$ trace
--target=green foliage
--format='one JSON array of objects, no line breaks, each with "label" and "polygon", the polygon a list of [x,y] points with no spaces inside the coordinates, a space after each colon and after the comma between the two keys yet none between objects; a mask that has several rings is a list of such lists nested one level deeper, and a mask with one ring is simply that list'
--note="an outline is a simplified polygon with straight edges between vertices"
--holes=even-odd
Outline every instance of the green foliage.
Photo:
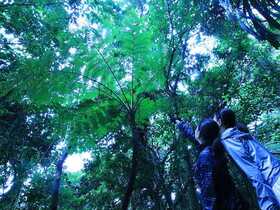
[{"label": "green foliage", "polygon": [[275,109],[268,112],[264,112],[263,114],[259,116],[258,121],[259,119],[258,125],[256,125],[256,133],[259,139],[263,142],[273,151],[279,151],[277,144],[279,144],[280,126],[279,127],[280,123],[279,109]]},{"label": "green foliage", "polygon": [[[189,121],[194,127],[202,118],[210,117],[224,104],[235,110],[238,116],[238,120],[245,123],[260,122],[252,132],[275,153],[279,152],[279,118],[280,90],[279,51],[273,49],[267,44],[259,42],[240,30],[238,26],[227,21],[223,10],[212,3],[216,1],[131,1],[90,1],[53,1],[42,0],[26,2],[18,1],[0,3],[0,109],[0,180],[4,190],[8,188],[8,179],[14,177],[9,191],[0,195],[1,209],[49,209],[54,190],[53,183],[56,179],[57,168],[62,149],[66,149],[69,154],[90,151],[92,158],[81,172],[75,173],[67,172],[60,176],[59,209],[120,209],[131,178],[133,163],[133,154],[137,151],[137,170],[129,205],[131,209],[198,209],[194,192],[194,185],[192,181],[192,164],[197,157],[187,140],[178,136],[176,128],[170,121],[170,117],[175,115]],[[196,41],[194,46],[202,44],[205,34],[215,39],[216,47],[208,52],[193,53],[190,47],[192,39]],[[138,130],[142,131],[141,135],[136,135]],[[207,48],[208,42],[201,46]]]}]

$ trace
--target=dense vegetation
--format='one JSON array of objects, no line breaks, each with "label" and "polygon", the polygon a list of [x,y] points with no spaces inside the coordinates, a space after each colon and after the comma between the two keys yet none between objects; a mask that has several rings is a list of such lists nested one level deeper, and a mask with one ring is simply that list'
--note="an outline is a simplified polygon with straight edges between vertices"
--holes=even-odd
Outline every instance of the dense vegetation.
[{"label": "dense vegetation", "polygon": [[[187,139],[182,138],[169,118],[176,116],[189,121],[194,125],[203,118],[210,117],[220,108],[227,105],[236,111],[239,121],[250,125],[251,131],[276,155],[280,150],[280,71],[279,28],[280,5],[278,0],[261,1],[255,0],[232,1],[204,0],[101,0],[9,0],[0,2],[0,183],[0,209],[150,209],[174,209],[199,210],[192,174],[192,165],[196,155]],[[73,173],[63,170],[63,164],[70,154],[89,152],[92,158],[88,160],[83,170]]]}]

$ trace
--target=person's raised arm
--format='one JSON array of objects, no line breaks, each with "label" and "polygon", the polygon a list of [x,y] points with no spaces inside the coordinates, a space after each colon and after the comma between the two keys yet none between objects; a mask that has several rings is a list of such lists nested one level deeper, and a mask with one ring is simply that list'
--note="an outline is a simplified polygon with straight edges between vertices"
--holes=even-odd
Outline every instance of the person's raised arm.
[{"label": "person's raised arm", "polygon": [[196,140],[195,138],[195,134],[193,129],[191,125],[190,124],[190,123],[183,121],[181,121],[177,120],[176,123],[177,128],[181,131],[184,137],[188,139],[197,146],[199,146],[199,144]]}]

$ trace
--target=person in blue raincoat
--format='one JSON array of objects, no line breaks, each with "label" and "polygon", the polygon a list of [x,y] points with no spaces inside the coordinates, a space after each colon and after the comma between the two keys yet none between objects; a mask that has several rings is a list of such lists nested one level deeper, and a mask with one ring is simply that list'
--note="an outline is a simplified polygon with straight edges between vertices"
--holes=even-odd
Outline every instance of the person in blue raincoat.
[{"label": "person in blue raincoat", "polygon": [[280,161],[277,159],[269,152],[251,135],[247,132],[243,132],[239,130],[236,126],[237,125],[236,120],[235,114],[232,110],[228,109],[222,109],[219,113],[215,115],[215,119],[220,126],[221,132],[221,142],[225,150],[231,158],[236,164],[246,175],[255,190],[258,202],[260,209],[265,210],[276,210],[280,209]]},{"label": "person in blue raincoat", "polygon": [[194,177],[201,193],[200,199],[202,204],[203,210],[213,210],[215,204],[216,198],[216,194],[214,184],[214,175],[213,177],[214,169],[214,155],[212,147],[214,140],[218,137],[219,133],[219,127],[215,121],[208,119],[202,121],[199,125],[196,130],[195,135],[196,140],[200,143],[200,149],[201,151],[197,160],[194,166]]},{"label": "person in blue raincoat", "polygon": [[210,119],[205,119],[200,123],[195,132],[195,136],[192,128],[189,123],[183,121],[177,122],[177,126],[184,136],[189,139],[195,144],[199,154],[198,158],[194,166],[194,177],[199,189],[200,195],[199,193],[200,202],[202,206],[203,210],[248,210],[248,203],[242,199],[239,193],[235,187],[233,181],[232,181],[227,169],[226,159],[221,150],[214,151],[213,147],[214,143],[219,137],[219,126],[214,120]]}]

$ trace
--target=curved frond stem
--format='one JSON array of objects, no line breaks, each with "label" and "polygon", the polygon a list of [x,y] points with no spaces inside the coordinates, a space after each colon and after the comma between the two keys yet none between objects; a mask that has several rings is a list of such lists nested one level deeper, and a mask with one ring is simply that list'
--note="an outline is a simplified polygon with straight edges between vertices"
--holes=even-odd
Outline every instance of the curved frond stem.
[{"label": "curved frond stem", "polygon": [[[76,72],[64,71],[47,71],[50,73],[66,73],[73,74],[77,76],[81,76],[85,78],[89,81],[91,81],[96,84],[99,85],[110,92],[113,95],[106,94],[106,96],[111,98],[112,99],[116,100],[121,105],[125,107],[128,112],[130,110],[128,106],[127,108],[127,105],[117,93],[106,85],[94,79]],[[28,74],[20,81],[8,90],[7,93],[14,91],[19,85],[23,83],[27,80],[33,76],[35,76],[32,74]],[[100,89],[98,90],[102,91],[105,95],[105,93],[109,93],[104,90]],[[41,81],[46,78],[44,77],[43,77],[39,80]]]},{"label": "curved frond stem", "polygon": [[134,73],[132,68],[131,77],[131,108],[134,109],[134,74],[132,73]]},{"label": "curved frond stem", "polygon": [[[63,72],[65,73],[70,73],[78,75],[76,76],[81,76],[85,78],[89,81],[93,81],[92,82],[97,84],[104,88],[114,95],[113,99],[114,98],[129,111],[130,109],[127,105],[117,93],[106,85],[101,82],[97,81],[97,80],[87,76],[83,75],[79,74],[81,73],[73,72],[69,72],[69,71],[67,72]],[[60,71],[62,72],[64,71]]]},{"label": "curved frond stem", "polygon": [[107,67],[109,71],[112,75],[114,79],[117,83],[118,87],[119,87],[127,105],[130,111],[131,109],[130,104],[126,96],[125,95],[124,91],[119,82],[113,70],[102,53],[101,53],[99,49],[95,47],[96,50],[101,57],[103,61]]},{"label": "curved frond stem", "polygon": [[101,85],[99,84],[98,84],[94,81],[92,80],[91,80],[93,82],[97,84],[95,85],[97,86],[94,86],[92,87],[99,88],[98,91],[102,92],[103,95],[110,99],[116,100],[120,105],[124,106],[123,101],[120,101],[119,98],[118,98],[114,95],[110,95],[108,92],[103,89],[102,89],[98,86],[97,85]]},{"label": "curved frond stem", "polygon": [[[134,106],[138,106],[142,101],[142,98],[141,100],[142,97],[140,97],[136,99],[134,104],[136,105]],[[147,82],[148,84],[152,81],[155,80],[157,75],[156,74],[152,76]],[[145,93],[148,88],[148,85],[147,85],[142,92],[143,93]]]},{"label": "curved frond stem", "polygon": [[167,12],[169,27],[170,27],[169,30],[171,30],[171,38],[169,42],[169,46],[170,48],[173,44],[174,46],[174,34],[173,36],[174,27],[173,18],[171,12],[171,8],[170,8],[171,6],[169,1],[171,0],[166,0]]}]

